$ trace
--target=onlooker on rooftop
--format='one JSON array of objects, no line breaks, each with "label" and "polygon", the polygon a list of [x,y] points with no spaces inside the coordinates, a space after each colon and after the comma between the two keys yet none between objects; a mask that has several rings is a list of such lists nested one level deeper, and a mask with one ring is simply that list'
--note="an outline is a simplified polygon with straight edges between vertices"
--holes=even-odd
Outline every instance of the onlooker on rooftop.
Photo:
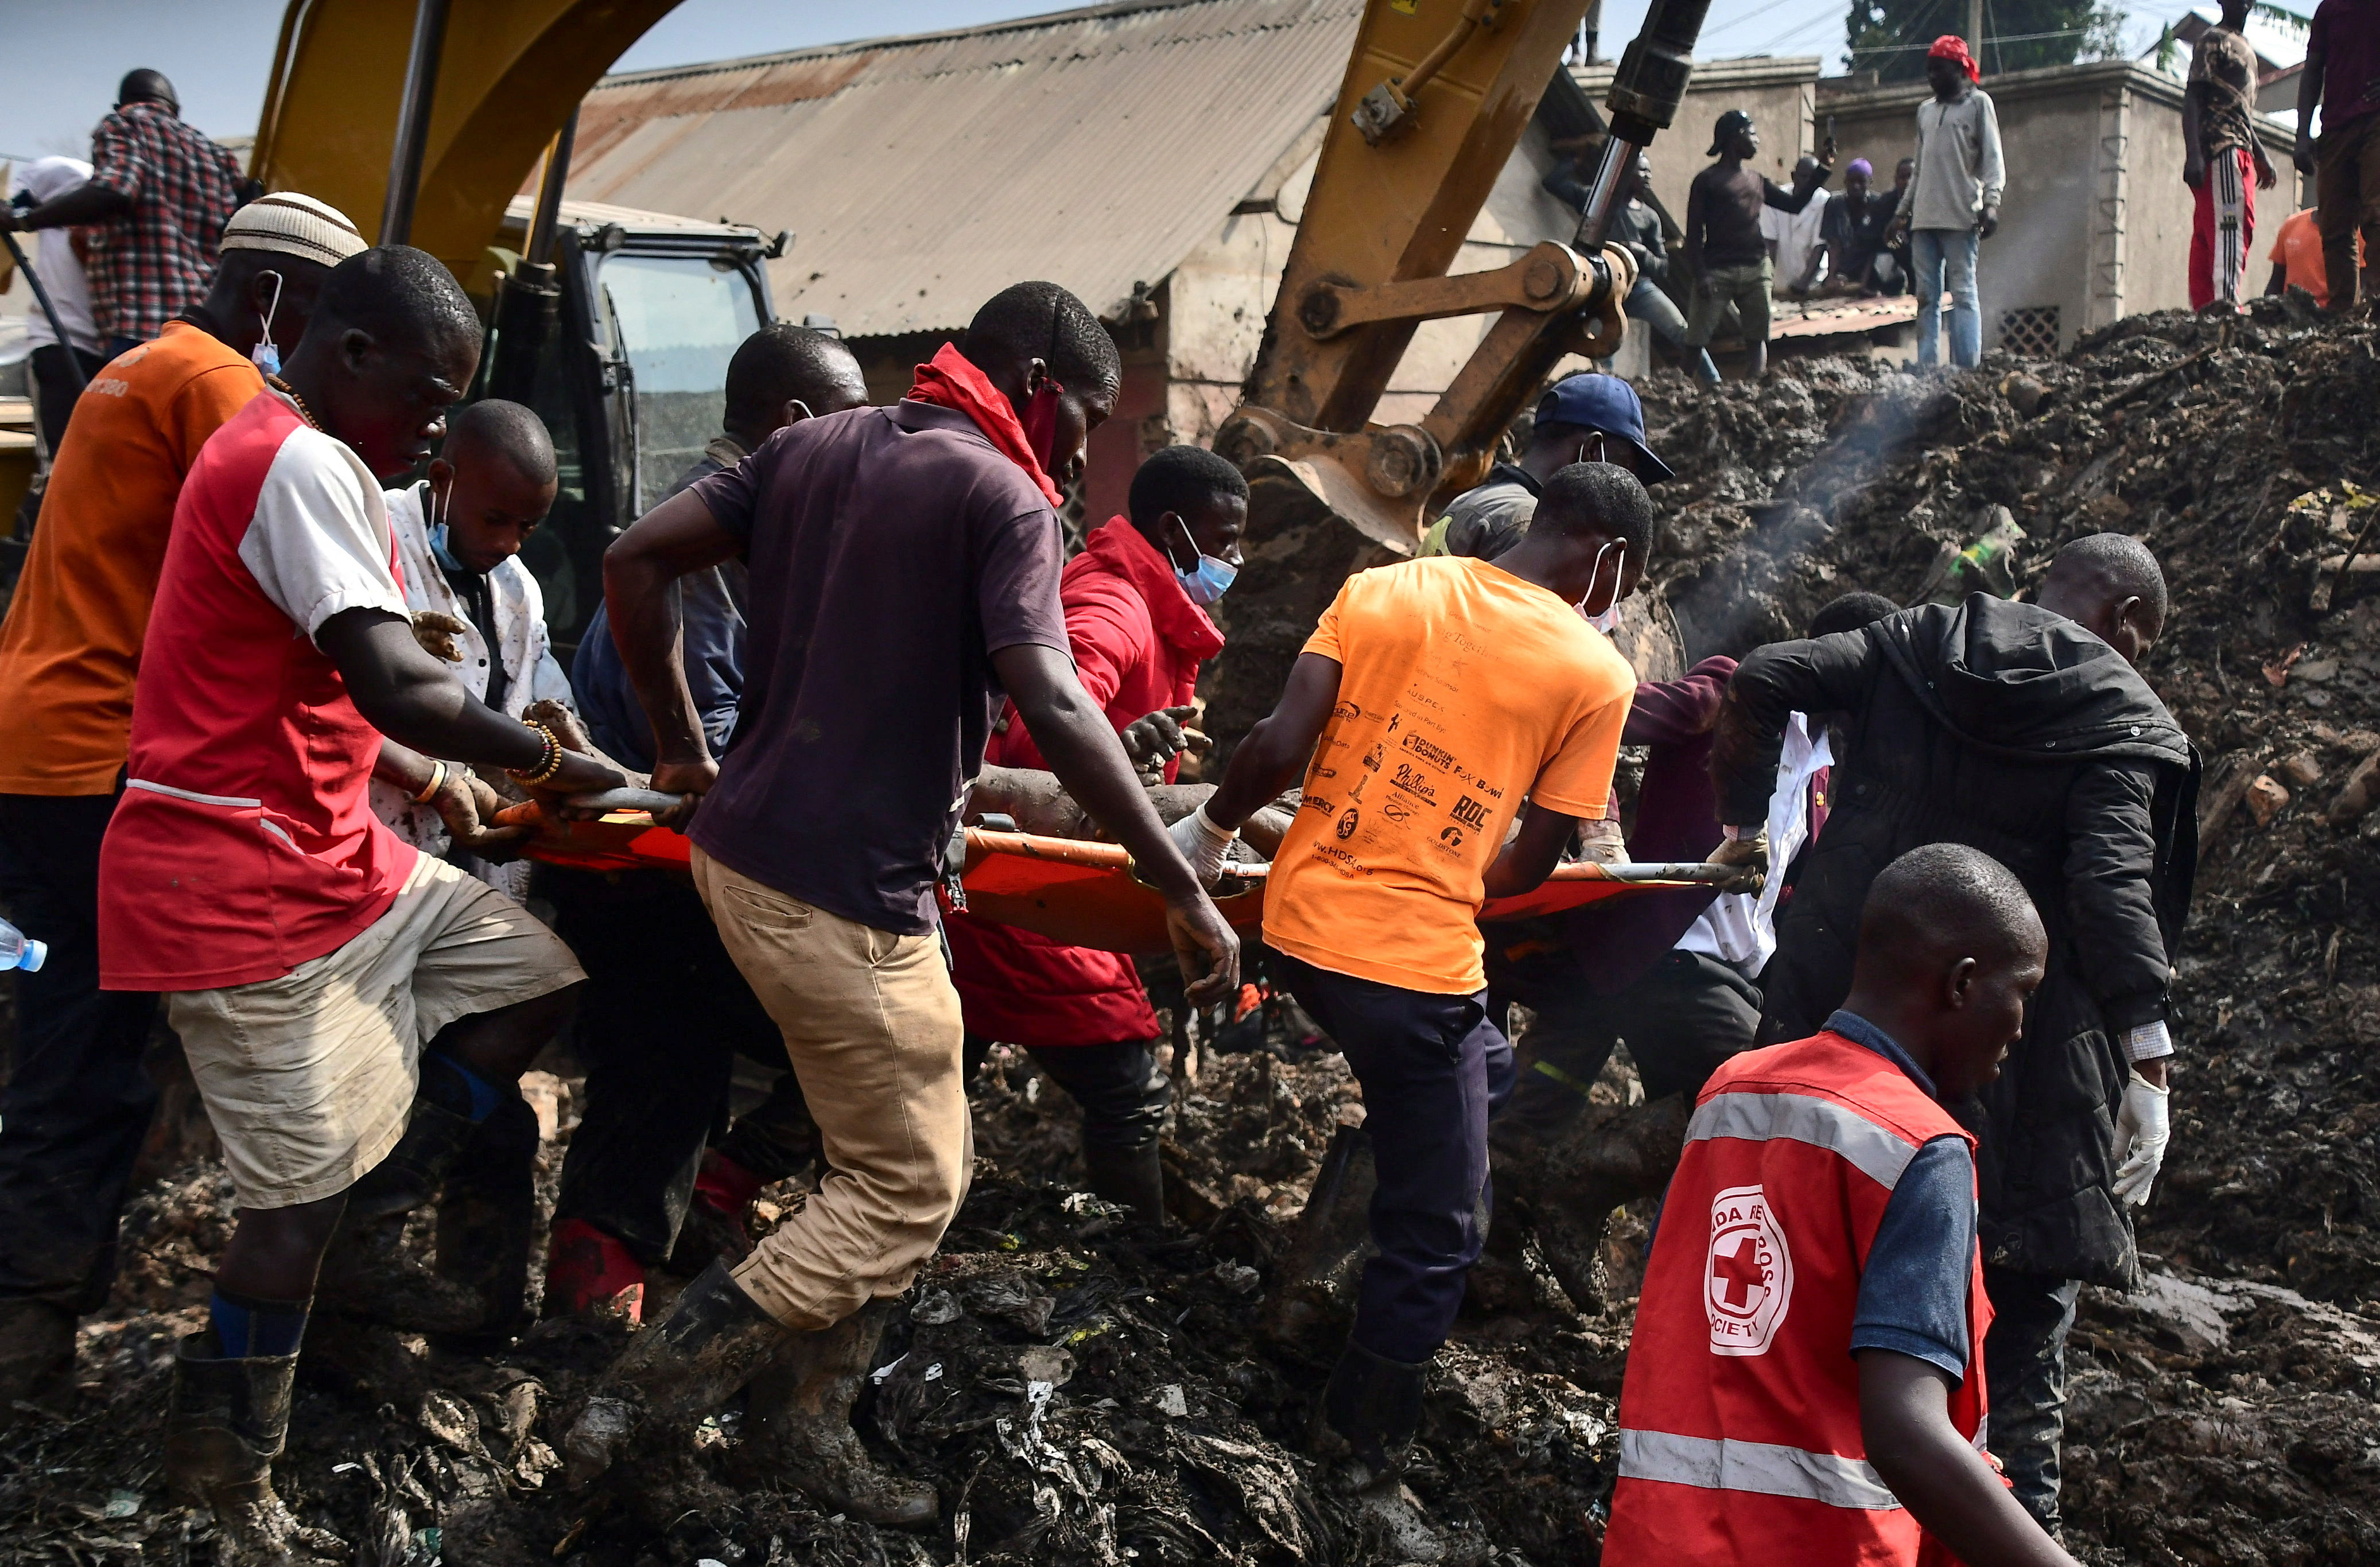
[{"label": "onlooker on rooftop", "polygon": [[1977,365],[1981,352],[1981,315],[1976,278],[1979,241],[1996,232],[2004,181],[2001,142],[1993,100],[1978,87],[1980,69],[1962,38],[1943,34],[1930,48],[1925,68],[1935,96],[1917,106],[1918,146],[1913,176],[1903,191],[1894,225],[1910,239],[1912,266],[1918,303],[1918,354],[1921,366],[1939,363],[1938,331],[1942,293],[1949,293],[1951,358],[1961,369]]},{"label": "onlooker on rooftop", "polygon": [[2243,309],[2246,270],[2254,235],[2254,188],[2272,188],[2277,176],[2255,132],[2252,99],[2258,78],[2257,56],[2242,34],[2250,0],[2223,0],[2220,25],[2208,29],[2195,44],[2183,106],[2184,181],[2196,193],[2188,278],[2193,310]]},{"label": "onlooker on rooftop", "polygon": [[[2326,278],[2335,295],[2332,308],[2344,311],[2357,302],[2358,259],[2351,249],[2360,232],[2365,261],[2380,239],[2380,14],[2365,0],[2323,0],[2313,18],[2300,81],[2295,163],[2300,171],[2313,167]],[[2373,298],[2375,281],[2367,274],[2361,279],[2365,298]],[[2323,121],[2319,143],[2313,139],[2313,117],[2319,106]]]}]

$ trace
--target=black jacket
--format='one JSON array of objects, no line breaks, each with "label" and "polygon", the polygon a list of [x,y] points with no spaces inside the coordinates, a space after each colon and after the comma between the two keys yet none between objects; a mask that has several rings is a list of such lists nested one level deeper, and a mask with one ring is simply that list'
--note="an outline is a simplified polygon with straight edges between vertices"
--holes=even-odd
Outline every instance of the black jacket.
[{"label": "black jacket", "polygon": [[1764,820],[1788,712],[1838,715],[1845,740],[1829,784],[1831,816],[1799,864],[1765,984],[1764,1043],[1814,1033],[1848,990],[1862,905],[1874,877],[1899,854],[1930,842],[1962,842],[1995,856],[2024,881],[2051,938],[2046,975],[2028,1011],[2025,1032],[1984,1100],[1980,1172],[1985,1259],[2022,1270],[2131,1288],[2138,1269],[2129,1221],[2112,1192],[2114,1123],[2130,1066],[2115,1035],[2165,1016],[2174,953],[2195,870],[2196,752],[2161,702],[2121,656],[2078,625],[2037,607],[1976,595],[1959,607],[1921,606],[1852,633],[1762,648],[1741,665],[1722,707],[1712,758],[1724,820],[1745,826]]}]

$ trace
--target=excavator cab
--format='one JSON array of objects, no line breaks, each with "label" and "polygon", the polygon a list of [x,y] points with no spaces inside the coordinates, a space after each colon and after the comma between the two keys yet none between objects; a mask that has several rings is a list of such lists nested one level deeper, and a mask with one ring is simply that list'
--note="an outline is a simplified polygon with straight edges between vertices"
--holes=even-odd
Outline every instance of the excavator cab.
[{"label": "excavator cab", "polygon": [[[558,657],[566,662],[602,596],[601,558],[611,541],[662,498],[721,429],[727,363],[741,342],[774,315],[764,266],[773,244],[757,229],[594,203],[564,201],[554,228],[552,283],[559,288],[550,325],[504,344],[501,312],[494,312],[474,398],[491,395],[495,376],[536,410],[554,439],[560,472],[557,498],[547,521],[531,535],[521,556],[540,582]],[[500,298],[506,276],[518,268],[533,214],[533,199],[523,195],[507,206],[501,246],[491,248]],[[530,364],[505,363],[527,351]]]}]

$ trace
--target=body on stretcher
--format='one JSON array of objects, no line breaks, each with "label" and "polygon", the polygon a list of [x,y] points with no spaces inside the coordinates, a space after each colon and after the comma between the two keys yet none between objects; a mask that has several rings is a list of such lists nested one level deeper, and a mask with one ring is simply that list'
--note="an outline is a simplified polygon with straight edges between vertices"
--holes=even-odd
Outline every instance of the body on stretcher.
[{"label": "body on stretcher", "polygon": [[[1129,853],[1115,844],[966,828],[962,882],[969,913],[1069,945],[1131,954],[1159,954],[1169,950],[1160,895],[1133,877]],[[525,852],[544,862],[596,870],[688,869],[689,841],[673,829],[654,825],[648,808],[662,798],[634,791],[617,791],[585,802],[623,806],[589,820],[551,820],[534,804],[511,807],[497,819],[502,824],[532,823],[540,832]],[[1537,917],[1615,897],[1718,881],[1730,874],[1728,869],[1697,863],[1608,865],[1577,861],[1558,867],[1546,882],[1524,895],[1490,900],[1480,912],[1483,922]],[[1261,925],[1266,864],[1251,861],[1232,863],[1213,894],[1219,911],[1244,935],[1253,936]]]}]

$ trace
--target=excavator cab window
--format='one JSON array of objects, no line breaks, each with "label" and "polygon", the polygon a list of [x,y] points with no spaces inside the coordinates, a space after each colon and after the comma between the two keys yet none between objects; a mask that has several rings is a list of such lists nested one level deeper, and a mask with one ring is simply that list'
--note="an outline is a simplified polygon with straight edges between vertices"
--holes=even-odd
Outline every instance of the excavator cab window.
[{"label": "excavator cab window", "polygon": [[658,504],[722,428],[725,365],[738,346],[761,324],[760,301],[749,273],[731,256],[662,256],[616,253],[605,257],[599,274],[619,358],[626,361],[615,394],[632,436],[623,454],[632,466],[622,486],[634,516]]}]

